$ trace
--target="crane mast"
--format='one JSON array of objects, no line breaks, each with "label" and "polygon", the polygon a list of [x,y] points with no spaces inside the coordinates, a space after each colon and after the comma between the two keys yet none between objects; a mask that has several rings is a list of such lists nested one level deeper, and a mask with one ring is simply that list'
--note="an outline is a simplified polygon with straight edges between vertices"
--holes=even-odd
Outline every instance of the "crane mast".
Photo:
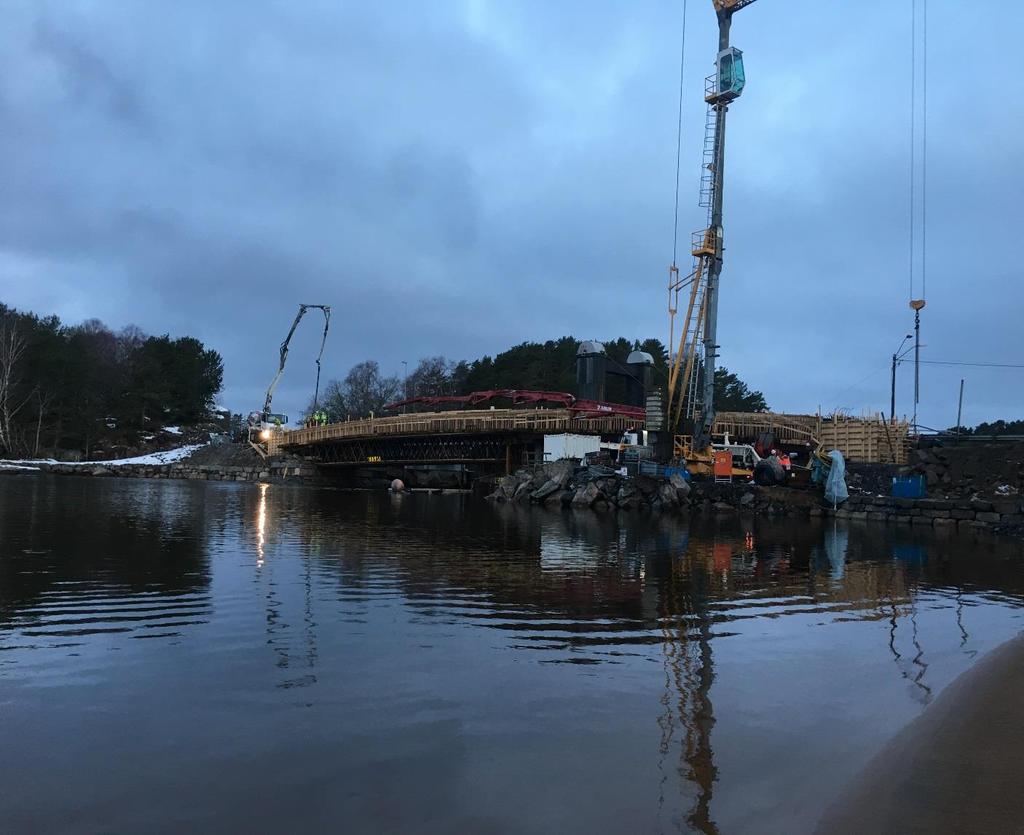
[{"label": "crane mast", "polygon": [[[669,370],[668,415],[670,430],[677,432],[684,417],[693,421],[692,445],[675,444],[674,453],[679,456],[688,445],[691,453],[709,449],[715,416],[714,399],[714,376],[717,354],[717,322],[719,283],[723,260],[723,199],[725,134],[728,105],[742,93],[745,82],[741,52],[729,45],[732,14],[756,0],[713,0],[719,26],[719,41],[715,73],[706,80],[705,99],[708,103],[701,188],[701,205],[709,208],[707,228],[694,234],[691,249],[694,260],[692,271],[684,279],[674,263],[670,269],[669,292],[670,346],[675,346],[675,317],[680,305],[680,294],[686,299],[686,310],[680,329],[678,346]],[[701,360],[697,359],[698,348],[702,354]]]}]

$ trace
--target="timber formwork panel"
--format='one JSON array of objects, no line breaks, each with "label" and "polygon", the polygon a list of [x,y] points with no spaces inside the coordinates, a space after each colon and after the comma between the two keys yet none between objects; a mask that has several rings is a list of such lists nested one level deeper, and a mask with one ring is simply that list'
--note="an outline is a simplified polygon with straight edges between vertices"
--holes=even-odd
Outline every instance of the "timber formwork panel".
[{"label": "timber formwork panel", "polygon": [[905,464],[908,460],[909,442],[909,424],[904,421],[887,421],[881,416],[859,418],[841,415],[830,416],[763,413],[721,412],[716,415],[714,434],[719,435],[728,433],[732,439],[753,442],[761,432],[772,431],[781,442],[819,443],[827,450],[838,449],[847,460],[856,462]]},{"label": "timber formwork panel", "polygon": [[578,417],[565,409],[491,409],[481,410],[425,413],[356,420],[277,433],[268,443],[268,453],[299,452],[331,442],[359,441],[385,437],[395,438],[440,435],[466,436],[477,435],[536,435],[569,433],[607,435],[620,433],[630,428],[642,428],[644,422],[621,416]]}]

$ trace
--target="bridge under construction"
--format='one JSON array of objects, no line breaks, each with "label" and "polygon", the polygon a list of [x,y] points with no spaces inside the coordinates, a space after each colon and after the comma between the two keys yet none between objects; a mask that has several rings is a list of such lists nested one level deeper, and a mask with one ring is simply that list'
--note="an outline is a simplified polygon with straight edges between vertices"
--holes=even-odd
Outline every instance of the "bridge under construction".
[{"label": "bridge under construction", "polygon": [[[645,420],[635,414],[580,412],[570,408],[503,408],[428,412],[361,419],[274,433],[268,443],[268,455],[293,454],[309,458],[322,468],[379,468],[441,464],[471,465],[482,473],[507,472],[543,461],[544,436],[561,434],[596,435],[610,441],[618,440],[626,430],[644,428]],[[907,461],[908,427],[905,422],[888,422],[880,414],[877,418],[720,412],[716,417],[714,434],[749,440],[768,432],[781,442],[798,443],[813,449],[822,443],[841,450],[849,460],[903,464]]]},{"label": "bridge under construction", "polygon": [[617,439],[625,430],[643,425],[643,420],[629,415],[581,413],[566,408],[498,409],[434,412],[364,419],[278,432],[268,442],[268,454],[292,453],[311,458],[321,467],[369,467],[386,465],[465,464],[479,465],[482,470],[510,472],[525,464],[537,463],[543,459],[543,436],[567,433],[593,435]]}]

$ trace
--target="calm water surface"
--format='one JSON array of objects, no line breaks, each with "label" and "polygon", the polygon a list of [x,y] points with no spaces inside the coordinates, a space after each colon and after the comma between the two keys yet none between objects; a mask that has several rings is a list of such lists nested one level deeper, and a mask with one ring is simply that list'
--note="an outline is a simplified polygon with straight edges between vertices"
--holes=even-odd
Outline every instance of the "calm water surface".
[{"label": "calm water surface", "polygon": [[760,522],[690,525],[678,519],[492,506],[471,496],[385,495],[275,486],[25,476],[0,477],[0,815],[3,831],[145,832],[149,831],[507,833],[804,832],[870,756],[982,653],[1024,629],[1024,555],[1018,545],[926,536],[906,529],[831,525],[810,528]]}]

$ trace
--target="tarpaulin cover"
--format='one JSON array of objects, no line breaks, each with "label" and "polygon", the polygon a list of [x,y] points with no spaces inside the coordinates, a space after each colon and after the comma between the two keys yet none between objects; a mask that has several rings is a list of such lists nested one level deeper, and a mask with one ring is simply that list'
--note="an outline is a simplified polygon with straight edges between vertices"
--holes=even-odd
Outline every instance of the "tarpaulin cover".
[{"label": "tarpaulin cover", "polygon": [[825,485],[824,496],[827,502],[835,506],[841,504],[847,500],[849,495],[845,480],[845,464],[842,454],[837,450],[833,450],[829,452],[831,464]]}]

